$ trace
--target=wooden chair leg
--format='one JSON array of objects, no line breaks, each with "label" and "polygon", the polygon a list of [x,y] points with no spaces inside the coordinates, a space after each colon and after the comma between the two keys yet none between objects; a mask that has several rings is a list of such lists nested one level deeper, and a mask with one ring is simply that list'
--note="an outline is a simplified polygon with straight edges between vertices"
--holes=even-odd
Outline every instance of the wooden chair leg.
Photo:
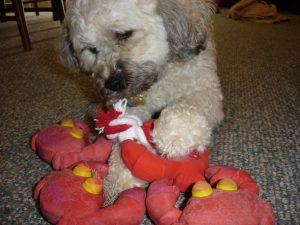
[{"label": "wooden chair leg", "polygon": [[65,11],[64,0],[59,0],[57,1],[58,5],[58,11],[60,20],[62,23],[65,17]]},{"label": "wooden chair leg", "polygon": [[28,51],[32,49],[31,43],[27,26],[26,19],[25,21],[24,9],[23,5],[22,0],[12,0],[13,6],[15,12],[15,16],[17,21],[18,27],[22,40],[23,46],[25,51]]},{"label": "wooden chair leg", "polygon": [[36,16],[39,16],[39,11],[38,4],[38,0],[35,0],[34,3],[35,10]]},{"label": "wooden chair leg", "polygon": [[53,20],[60,20],[60,22],[63,22],[65,14],[64,0],[51,0],[52,7],[53,13]]},{"label": "wooden chair leg", "polygon": [[2,22],[6,22],[7,21],[6,17],[5,6],[4,0],[0,0],[0,21]]}]

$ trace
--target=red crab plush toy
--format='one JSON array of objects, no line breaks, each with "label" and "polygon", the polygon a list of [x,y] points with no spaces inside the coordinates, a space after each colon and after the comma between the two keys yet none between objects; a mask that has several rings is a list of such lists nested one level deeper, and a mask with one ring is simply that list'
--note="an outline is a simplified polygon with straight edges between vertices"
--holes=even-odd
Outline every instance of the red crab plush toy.
[{"label": "red crab plush toy", "polygon": [[165,178],[171,181],[175,185],[183,192],[192,184],[200,180],[204,180],[204,172],[208,165],[208,161],[209,151],[206,149],[202,154],[194,153],[190,155],[176,159],[167,159],[158,155],[156,155],[151,152],[143,145],[131,140],[125,140],[121,145],[121,156],[124,163],[134,176],[140,179],[144,180],[148,182],[152,182],[156,180]]},{"label": "red crab plush toy", "polygon": [[[230,167],[217,166],[206,169],[206,177],[210,179],[210,184],[205,181],[197,182],[193,187],[192,192],[192,196],[188,201],[183,211],[175,207],[175,204],[179,195],[179,191],[178,187],[169,185],[167,180],[158,180],[152,183],[148,190],[146,202],[147,212],[156,225],[229,225],[274,225],[275,221],[275,217],[272,208],[268,202],[259,199],[258,194],[258,188],[250,176],[246,172]],[[216,188],[212,189],[211,185],[215,185],[216,182]]]},{"label": "red crab plush toy", "polygon": [[34,192],[34,197],[40,206],[41,213],[51,224],[66,225],[73,225],[78,222],[83,225],[109,225],[120,224],[129,225],[134,224],[139,225],[143,219],[145,211],[145,199],[146,195],[145,191],[139,188],[133,188],[122,192],[114,204],[105,208],[101,208],[105,200],[102,190],[101,180],[107,173],[108,169],[107,165],[92,163],[81,163],[72,169],[66,169],[63,171],[56,171],[42,179],[36,186]]},{"label": "red crab plush toy", "polygon": [[52,163],[53,168],[57,170],[60,169],[64,169],[73,165],[83,160],[91,160],[93,159],[98,162],[106,162],[107,159],[111,151],[112,144],[111,141],[103,137],[98,138],[92,145],[89,141],[89,128],[85,123],[68,119],[64,119],[61,124],[57,124],[43,129],[36,133],[33,137],[31,143],[32,149],[37,152],[40,158],[49,163]]},{"label": "red crab plush toy", "polygon": [[204,180],[204,172],[208,165],[208,160],[209,152],[207,148],[201,153],[197,153],[195,152],[187,156],[174,159],[167,159],[155,153],[155,147],[152,142],[150,134],[154,126],[155,120],[150,120],[143,123],[137,116],[128,114],[125,113],[127,101],[124,99],[118,102],[106,112],[99,108],[99,112],[96,118],[96,127],[110,139],[118,139],[121,144],[121,156],[124,163],[133,176],[150,183],[158,179],[167,178],[180,188],[180,191],[184,191],[192,184],[200,180]]}]

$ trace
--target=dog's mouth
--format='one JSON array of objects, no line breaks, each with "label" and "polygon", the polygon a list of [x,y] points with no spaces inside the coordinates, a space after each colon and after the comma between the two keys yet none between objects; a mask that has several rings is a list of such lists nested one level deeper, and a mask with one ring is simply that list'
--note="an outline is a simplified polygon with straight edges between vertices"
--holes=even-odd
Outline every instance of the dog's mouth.
[{"label": "dog's mouth", "polygon": [[95,72],[91,74],[96,83],[96,86],[101,97],[101,98],[106,100],[108,106],[116,102],[120,99],[130,97],[130,95],[128,92],[128,82],[124,75],[120,74],[117,74],[111,75],[106,79],[103,78],[101,73],[95,73]]},{"label": "dog's mouth", "polygon": [[152,62],[147,62],[140,64],[135,63],[131,61],[127,60],[128,61],[120,61],[116,64],[119,65],[105,78],[100,74],[95,73],[93,77],[95,78],[98,89],[102,97],[105,98],[108,105],[114,104],[114,103],[123,98],[128,98],[133,97],[143,92],[148,90],[152,84],[156,82],[158,78],[159,67]]},{"label": "dog's mouth", "polygon": [[100,93],[101,98],[103,98],[106,103],[107,106],[110,106],[115,103],[119,100],[125,98],[129,99],[145,91],[145,89],[137,88],[133,88],[132,85],[125,80],[125,81],[118,78],[116,78],[116,80],[109,79],[105,80],[101,79],[96,79],[96,81],[97,87]]}]

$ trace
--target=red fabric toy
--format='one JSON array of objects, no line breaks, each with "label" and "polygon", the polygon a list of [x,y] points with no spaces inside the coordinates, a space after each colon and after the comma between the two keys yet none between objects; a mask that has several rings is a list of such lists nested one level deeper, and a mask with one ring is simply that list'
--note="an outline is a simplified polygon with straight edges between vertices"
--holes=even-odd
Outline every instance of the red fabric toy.
[{"label": "red fabric toy", "polygon": [[57,124],[43,129],[36,133],[33,137],[31,143],[32,149],[37,152],[40,158],[49,163],[52,163],[53,168],[57,170],[60,169],[64,169],[73,165],[83,160],[94,160],[98,162],[105,162],[109,156],[112,146],[112,142],[108,140],[103,137],[98,138],[94,143],[90,144],[89,139],[89,129],[87,125],[82,122],[74,121],[68,119],[63,121],[60,125]]},{"label": "red fabric toy", "polygon": [[175,185],[183,192],[192,184],[196,182],[204,179],[204,172],[208,165],[208,161],[209,151],[206,149],[202,154],[194,153],[188,156],[177,159],[167,159],[161,156],[156,155],[151,152],[143,145],[131,140],[127,140],[121,143],[121,156],[124,163],[134,176],[143,180],[150,182],[160,179],[165,178],[170,180]]},{"label": "red fabric toy", "polygon": [[[37,184],[34,191],[34,198],[39,203],[41,212],[46,219],[53,224],[57,223],[63,218],[79,218],[89,214],[90,213],[98,210],[104,202],[104,196],[101,185],[101,180],[107,173],[108,169],[106,165],[86,164],[81,164],[72,169],[67,169],[63,171],[57,171],[48,175]],[[87,181],[87,190],[82,186]],[[89,180],[93,182],[88,182]]]},{"label": "red fabric toy", "polygon": [[144,219],[145,209],[145,204],[146,192],[141,188],[132,188],[126,190],[121,193],[115,203],[105,208],[102,208],[97,211],[93,212],[82,218],[76,219],[74,218],[61,220],[58,225],[115,225],[119,224],[122,225],[140,225]]},{"label": "red fabric toy", "polygon": [[[40,205],[41,211],[45,218],[52,223],[59,225],[113,225],[117,224],[130,225],[140,224],[144,218],[146,198],[147,213],[156,225],[259,225],[273,225],[275,220],[274,214],[270,205],[258,197],[259,189],[250,176],[244,171],[226,166],[208,167],[209,150],[205,149],[203,153],[194,153],[184,157],[173,159],[168,159],[150,152],[155,147],[152,143],[150,134],[153,127],[153,120],[143,124],[138,117],[125,113],[127,101],[122,100],[106,113],[101,108],[96,118],[96,126],[105,134],[108,139],[118,139],[121,144],[121,156],[124,163],[134,176],[151,183],[147,195],[142,188],[133,188],[122,192],[114,204],[105,208],[101,208],[104,201],[101,183],[102,179],[107,173],[108,169],[106,165],[91,163],[78,165],[72,170],[68,169],[50,174],[38,183],[33,194]],[[43,129],[32,138],[32,148],[37,151],[40,157],[46,161],[51,163],[55,169],[63,169],[71,166],[81,161],[93,160],[97,162],[106,162],[112,147],[111,141],[101,137],[92,144],[89,143],[88,132],[88,127],[83,123],[66,120],[62,124]],[[185,191],[194,183],[191,197],[182,211],[174,206],[180,193]],[[210,179],[210,185],[204,180]],[[216,189],[211,188],[216,185]]]},{"label": "red fabric toy", "polygon": [[111,206],[104,208],[100,208],[104,202],[104,196],[102,190],[101,180],[107,173],[108,169],[106,165],[91,163],[77,165],[73,170],[67,169],[63,171],[57,171],[47,176],[36,185],[34,192],[34,197],[39,204],[42,215],[52,224],[65,225],[72,225],[76,224],[87,225],[109,225],[120,224],[129,225],[140,224],[144,217],[145,209],[145,199],[146,195],[145,191],[139,188],[133,188],[122,192],[116,202]]},{"label": "red fabric toy", "polygon": [[167,178],[172,182],[179,187],[181,191],[185,191],[190,185],[200,180],[204,180],[204,171],[208,166],[208,159],[209,151],[206,149],[202,154],[194,153],[188,156],[175,159],[166,159],[149,151],[149,149],[153,150],[155,147],[152,143],[151,136],[150,134],[154,125],[154,120],[151,120],[144,123],[136,116],[124,113],[126,110],[127,100],[123,99],[118,102],[105,113],[100,106],[98,114],[95,118],[96,122],[96,126],[100,132],[105,134],[108,139],[118,139],[121,144],[121,156],[124,163],[134,176],[145,181],[150,182],[163,178]]},{"label": "red fabric toy", "polygon": [[192,192],[192,196],[188,201],[183,211],[175,207],[175,204],[179,195],[179,189],[175,186],[170,186],[166,180],[158,180],[152,183],[148,190],[146,202],[147,211],[151,219],[158,225],[218,225],[274,225],[275,221],[275,217],[270,204],[263,200],[260,200],[258,196],[258,188],[250,176],[246,172],[229,167],[218,166],[206,169],[206,176],[211,179],[212,186],[217,182],[216,189],[212,189],[210,185],[205,181],[197,182],[194,186]]}]

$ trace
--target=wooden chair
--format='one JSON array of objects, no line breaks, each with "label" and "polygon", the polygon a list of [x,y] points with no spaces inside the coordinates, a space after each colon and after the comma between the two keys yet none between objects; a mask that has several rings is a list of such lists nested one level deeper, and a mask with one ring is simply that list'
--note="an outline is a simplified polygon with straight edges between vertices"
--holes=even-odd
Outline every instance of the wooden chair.
[{"label": "wooden chair", "polygon": [[[55,20],[59,20],[62,22],[64,18],[64,1],[62,0],[51,0],[51,7],[46,8],[39,8],[38,6],[38,2],[41,1],[47,1],[45,0],[11,0],[11,4],[7,5],[4,0],[0,0],[0,20],[1,22],[12,21],[16,21],[18,26],[19,31],[22,41],[23,46],[25,51],[28,51],[32,49],[32,47],[29,35],[26,21],[24,13],[24,11],[35,11],[37,16],[38,14],[39,16],[39,12],[46,11],[52,11],[53,13],[53,19]],[[26,3],[33,3],[34,8],[25,8],[24,10],[24,4],[28,4]],[[11,16],[7,15],[7,12],[14,12],[14,16]]]}]

